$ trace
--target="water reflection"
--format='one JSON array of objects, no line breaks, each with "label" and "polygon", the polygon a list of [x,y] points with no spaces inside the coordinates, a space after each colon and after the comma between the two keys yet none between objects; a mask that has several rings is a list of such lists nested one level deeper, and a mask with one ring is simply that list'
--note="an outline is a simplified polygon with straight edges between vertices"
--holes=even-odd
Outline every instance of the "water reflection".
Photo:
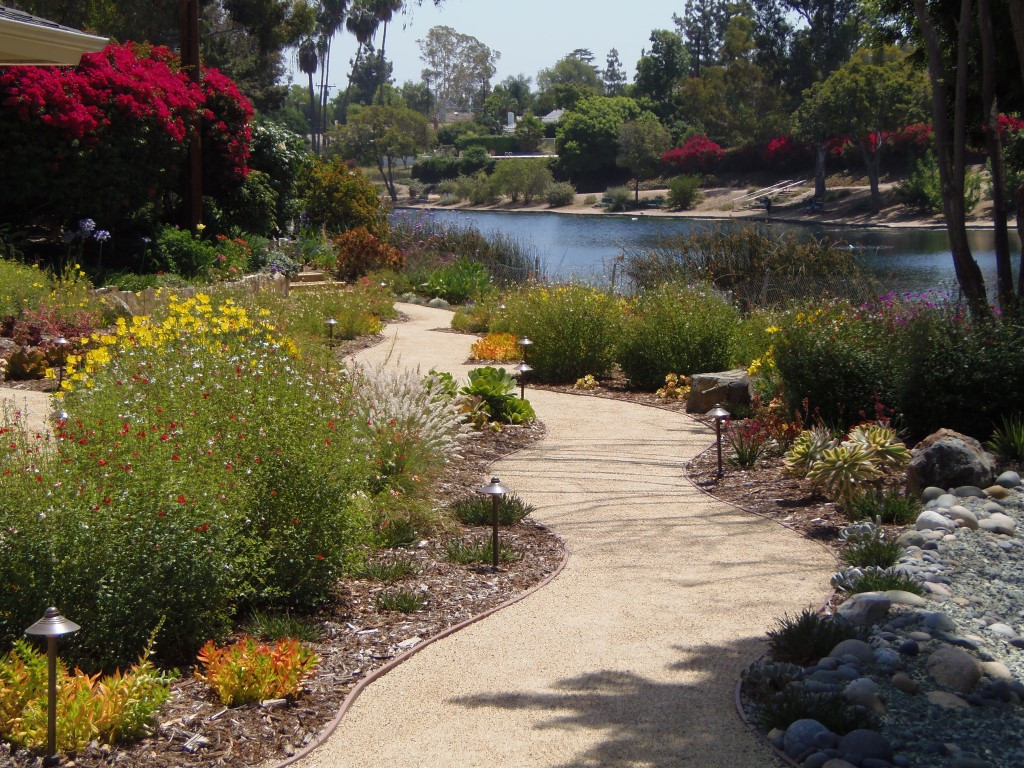
[{"label": "water reflection", "polygon": [[[533,247],[550,275],[562,278],[577,277],[586,278],[609,273],[612,263],[626,247],[653,246],[663,239],[717,227],[728,228],[750,226],[751,222],[665,218],[649,216],[579,215],[536,212],[434,211],[429,214],[440,221],[474,225],[484,233],[501,232]],[[897,229],[876,230],[772,224],[771,231],[790,233],[798,237],[826,237],[845,244],[860,253],[867,267],[896,291],[956,290],[956,280],[945,230]],[[974,230],[968,233],[972,251],[982,270],[990,293],[994,291],[996,272],[992,231]],[[1015,232],[1010,231],[1016,272],[1020,244]],[[399,211],[394,215],[424,215],[415,211]]]}]

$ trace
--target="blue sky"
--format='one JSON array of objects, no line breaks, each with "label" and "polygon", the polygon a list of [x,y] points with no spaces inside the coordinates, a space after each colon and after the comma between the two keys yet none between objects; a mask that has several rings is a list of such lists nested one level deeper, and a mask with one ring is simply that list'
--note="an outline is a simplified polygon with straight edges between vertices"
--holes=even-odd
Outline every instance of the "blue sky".
[{"label": "blue sky", "polygon": [[[394,80],[399,85],[407,80],[419,81],[422,67],[416,42],[433,26],[446,25],[461,33],[471,35],[501,54],[493,83],[521,73],[535,79],[538,70],[550,66],[576,48],[588,48],[595,54],[595,65],[603,67],[609,50],[615,46],[630,81],[642,48],[648,47],[651,30],[658,28],[673,29],[672,12],[681,13],[683,0],[634,0],[630,3],[606,0],[446,0],[436,9],[431,0],[424,0],[423,5],[398,18],[389,26],[386,53],[394,65]],[[331,84],[344,86],[356,44],[351,34],[337,36],[332,53]]]}]

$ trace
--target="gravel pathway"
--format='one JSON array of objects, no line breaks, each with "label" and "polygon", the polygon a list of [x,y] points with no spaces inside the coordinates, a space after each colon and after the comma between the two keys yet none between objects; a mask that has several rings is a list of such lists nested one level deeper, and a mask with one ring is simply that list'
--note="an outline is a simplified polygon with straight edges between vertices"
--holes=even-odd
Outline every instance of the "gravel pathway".
[{"label": "gravel pathway", "polygon": [[[367,688],[330,739],[299,764],[305,768],[352,766],[682,766],[745,768],[778,765],[740,722],[733,709],[733,690],[739,671],[763,651],[762,636],[777,615],[819,605],[829,592],[828,576],[835,563],[824,549],[775,524],[707,498],[687,482],[681,466],[711,441],[707,430],[686,416],[616,401],[537,391],[526,393],[549,430],[545,441],[500,462],[494,469],[503,482],[538,507],[534,517],[563,537],[571,553],[567,567],[554,582],[529,598],[431,646]],[[387,342],[357,355],[361,360],[449,371],[464,377],[471,337],[432,331],[449,326],[449,312],[402,304],[411,321],[387,327]]]}]

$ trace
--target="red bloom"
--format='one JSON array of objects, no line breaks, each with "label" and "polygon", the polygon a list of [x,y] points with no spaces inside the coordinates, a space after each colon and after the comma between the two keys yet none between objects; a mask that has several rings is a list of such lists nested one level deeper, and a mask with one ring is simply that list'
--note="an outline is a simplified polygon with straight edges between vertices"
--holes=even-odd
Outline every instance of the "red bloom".
[{"label": "red bloom", "polygon": [[187,502],[187,497],[183,494],[179,494],[177,497],[177,503],[182,504],[186,504]]}]

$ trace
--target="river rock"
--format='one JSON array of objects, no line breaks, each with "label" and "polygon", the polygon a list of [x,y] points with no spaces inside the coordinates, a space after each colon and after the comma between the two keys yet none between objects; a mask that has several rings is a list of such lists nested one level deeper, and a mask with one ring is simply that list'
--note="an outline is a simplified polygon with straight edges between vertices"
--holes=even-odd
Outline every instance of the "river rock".
[{"label": "river rock", "polygon": [[691,378],[691,387],[686,406],[687,413],[706,413],[718,403],[727,409],[748,405],[752,401],[753,391],[749,375],[744,368],[724,372],[695,374]]},{"label": "river rock", "polygon": [[915,529],[919,531],[930,530],[938,530],[951,531],[957,526],[953,521],[936,511],[926,510],[920,513],[915,523]]},{"label": "river rock", "polygon": [[940,429],[920,442],[911,452],[912,458],[907,470],[907,490],[915,493],[918,489],[928,486],[954,487],[967,486],[983,487],[990,485],[995,472],[995,462],[976,439],[948,429]]},{"label": "river rock", "polygon": [[934,690],[926,693],[926,697],[929,702],[943,708],[951,709],[956,708],[969,708],[970,704],[965,700],[956,694],[939,690]]},{"label": "river rock", "polygon": [[893,756],[892,746],[886,738],[877,732],[866,729],[856,729],[845,735],[840,742],[839,748],[842,758],[856,765],[861,765],[865,759],[877,759],[891,761]]},{"label": "river rock", "polygon": [[923,607],[927,605],[927,601],[922,597],[914,593],[902,590],[886,590],[883,594],[890,598],[893,604],[907,605],[913,607]]},{"label": "river rock", "polygon": [[970,510],[960,505],[955,505],[949,509],[950,517],[959,523],[963,527],[975,530],[979,528],[979,522],[977,516]]},{"label": "river rock", "polygon": [[836,609],[836,614],[845,619],[855,626],[864,627],[880,622],[885,618],[892,604],[891,599],[881,592],[866,592],[853,595]]},{"label": "river rock", "polygon": [[783,747],[785,754],[794,760],[814,746],[816,737],[820,734],[829,732],[828,728],[818,721],[811,719],[802,719],[794,722],[787,728],[783,740]]},{"label": "river rock", "polygon": [[897,672],[892,677],[890,681],[893,686],[904,693],[911,694],[915,694],[918,690],[918,685],[910,676],[903,672]]},{"label": "river rock", "polygon": [[981,678],[981,668],[977,660],[963,649],[947,644],[941,644],[929,657],[926,664],[928,672],[938,684],[952,688],[956,691],[965,694],[970,692]]},{"label": "river rock", "polygon": [[985,489],[985,493],[990,498],[1001,500],[1007,498],[1011,492],[1008,489],[1000,485],[996,484]]},{"label": "river rock", "polygon": [[843,690],[843,696],[852,704],[861,706],[878,715],[885,715],[886,709],[879,695],[879,687],[871,678],[861,677],[849,683]]},{"label": "river rock", "polygon": [[979,529],[998,534],[1009,536],[1013,535],[1016,525],[1016,521],[1007,515],[999,513],[990,515],[987,519],[979,520]]},{"label": "river rock", "polygon": [[996,484],[1005,488],[1015,488],[1021,485],[1021,477],[1016,471],[1005,471],[998,476],[995,481]]},{"label": "river rock", "polygon": [[844,655],[851,655],[859,661],[865,664],[872,664],[875,660],[875,653],[872,647],[866,642],[856,639],[848,639],[840,642],[835,646],[829,654],[829,656],[840,660]]}]

